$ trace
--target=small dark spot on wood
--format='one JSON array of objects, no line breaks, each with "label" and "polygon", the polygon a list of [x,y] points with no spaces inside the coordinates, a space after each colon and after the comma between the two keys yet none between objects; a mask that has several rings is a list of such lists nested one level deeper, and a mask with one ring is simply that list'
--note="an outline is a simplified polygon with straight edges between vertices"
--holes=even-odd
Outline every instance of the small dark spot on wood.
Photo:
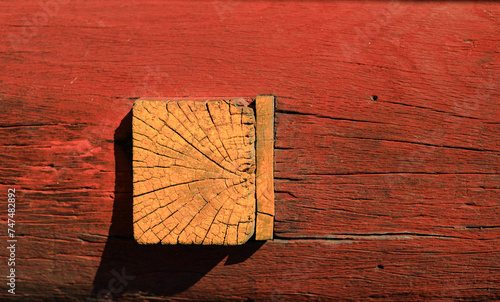
[{"label": "small dark spot on wood", "polygon": [[380,264],[376,266],[378,267],[376,268],[380,269],[384,269],[384,266]]},{"label": "small dark spot on wood", "polygon": [[372,101],[377,101],[378,100],[378,96],[376,95],[372,95],[371,98]]},{"label": "small dark spot on wood", "polygon": [[52,163],[48,165],[51,167],[55,167],[56,166]]}]

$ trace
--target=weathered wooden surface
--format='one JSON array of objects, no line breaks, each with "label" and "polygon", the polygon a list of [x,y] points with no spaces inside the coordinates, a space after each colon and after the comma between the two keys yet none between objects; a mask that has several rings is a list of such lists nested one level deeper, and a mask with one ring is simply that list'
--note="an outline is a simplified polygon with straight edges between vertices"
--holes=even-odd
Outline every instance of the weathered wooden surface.
[{"label": "weathered wooden surface", "polygon": [[273,238],[275,209],[274,182],[274,96],[258,96],[255,101],[256,125],[256,200],[256,240],[269,240]]},{"label": "weathered wooden surface", "polygon": [[140,100],[134,103],[132,129],[133,140],[134,224],[134,236],[139,244],[181,244],[234,245],[246,243],[254,233],[256,205],[255,191],[255,124],[254,111],[250,108],[237,105],[234,100],[209,101],[204,102],[186,101],[156,101]]},{"label": "weathered wooden surface", "polygon": [[[1,2],[0,87],[0,181],[2,193],[15,186],[18,197],[18,299],[71,301],[103,295],[123,268],[128,279],[111,296],[131,301],[138,297],[161,300],[253,299],[258,300],[352,299],[429,300],[500,300],[500,198],[499,17],[497,2],[436,1],[432,2],[340,1],[233,1],[168,1],[109,1],[73,2],[62,4],[43,26],[28,24],[42,10],[37,1]],[[276,196],[275,241],[231,247],[140,246],[132,237],[131,110],[134,99],[145,95],[166,97],[253,96],[261,94],[276,94],[275,192]],[[6,272],[6,253],[0,254],[0,271]],[[13,299],[2,285],[1,300]],[[9,34],[20,37],[11,44]]]}]

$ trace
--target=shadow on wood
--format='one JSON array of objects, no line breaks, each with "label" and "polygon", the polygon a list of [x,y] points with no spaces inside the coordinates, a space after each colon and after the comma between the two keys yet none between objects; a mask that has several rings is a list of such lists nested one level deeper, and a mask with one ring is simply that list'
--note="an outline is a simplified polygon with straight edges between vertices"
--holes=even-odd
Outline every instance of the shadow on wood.
[{"label": "shadow on wood", "polygon": [[150,295],[173,295],[186,290],[192,286],[223,260],[228,257],[224,265],[232,265],[246,260],[265,243],[251,240],[246,244],[239,246],[149,245],[138,245],[133,238],[132,211],[133,200],[132,183],[132,140],[131,123],[132,115],[130,111],[123,119],[114,136],[115,172],[115,195],[112,219],[108,237],[93,284],[93,291],[88,301],[116,298],[126,293],[139,293]]}]

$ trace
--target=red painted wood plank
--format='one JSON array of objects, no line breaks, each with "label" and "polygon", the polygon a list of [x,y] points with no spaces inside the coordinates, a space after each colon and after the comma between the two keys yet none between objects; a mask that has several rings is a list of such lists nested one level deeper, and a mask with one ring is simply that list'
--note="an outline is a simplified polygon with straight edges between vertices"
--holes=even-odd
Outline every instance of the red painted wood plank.
[{"label": "red painted wood plank", "polygon": [[[31,274],[38,282],[23,281],[23,292],[29,292],[35,296],[46,296],[49,291],[56,300],[76,301],[83,298],[96,298],[102,289],[107,289],[116,272],[126,276],[127,285],[123,291],[109,295],[124,301],[134,301],[144,299],[156,300],[160,297],[170,296],[174,300],[232,300],[311,300],[383,299],[396,300],[447,300],[451,299],[488,300],[498,299],[500,276],[496,265],[499,254],[498,246],[484,240],[469,240],[412,236],[367,236],[361,239],[329,241],[320,240],[276,241],[261,245],[254,243],[239,247],[141,246],[129,240],[109,240],[103,255],[95,249],[102,244],[85,241],[59,241],[36,237],[26,238],[25,243],[45,249],[46,253],[39,251],[40,259],[32,252],[21,259],[24,266],[36,264],[37,268]],[[83,251],[77,256],[67,252],[76,246]]]},{"label": "red painted wood plank", "polygon": [[489,230],[499,228],[498,217],[500,192],[498,175],[450,174],[437,175],[429,174],[382,174],[375,174],[338,176],[334,175],[322,176],[307,176],[303,179],[295,181],[280,180],[276,181],[277,199],[276,233],[278,237],[295,238],[311,237],[316,238],[342,238],[366,234],[415,234],[498,240],[498,233]]},{"label": "red painted wood plank", "polygon": [[[61,2],[59,9],[34,23],[44,12],[37,1],[0,3],[0,107],[0,191],[13,186],[19,191],[19,294],[24,299],[76,300],[97,294],[123,266],[136,277],[119,294],[124,299],[248,299],[388,299],[399,300],[500,299],[498,247],[500,115],[498,65],[500,12],[495,2],[391,2],[333,1],[283,2],[197,1]],[[139,247],[130,242],[130,167],[128,163],[127,114],[137,96],[181,97],[252,96],[260,94],[277,94],[276,207],[276,234],[280,240],[241,250]],[[6,272],[6,257],[0,254],[0,269]],[[2,290],[0,297],[4,301],[10,297]],[[228,254],[231,265],[223,265]]]}]

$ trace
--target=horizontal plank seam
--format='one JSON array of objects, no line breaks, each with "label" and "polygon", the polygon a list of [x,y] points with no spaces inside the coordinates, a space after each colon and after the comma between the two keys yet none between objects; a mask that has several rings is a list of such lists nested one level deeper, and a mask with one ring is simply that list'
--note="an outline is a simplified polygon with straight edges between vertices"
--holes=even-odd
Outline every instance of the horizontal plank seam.
[{"label": "horizontal plank seam", "polygon": [[[500,172],[458,172],[454,173],[444,172],[353,172],[351,173],[314,173],[300,174],[296,174],[296,176],[352,176],[375,175],[396,175],[400,174],[405,175],[500,175]],[[305,180],[307,179],[301,178],[277,177],[274,178],[279,180],[283,180],[298,181]],[[275,172],[280,173],[280,170]]]},{"label": "horizontal plank seam", "polygon": [[[396,232],[392,233],[337,233],[333,235],[323,236],[308,236],[286,237],[274,234],[274,239],[289,240],[326,240],[324,241],[333,240],[331,241],[345,240],[349,238],[354,239],[360,239],[369,237],[372,238],[377,238],[384,239],[388,237],[396,237],[400,238],[401,236],[418,237],[446,238],[447,239],[468,239],[465,237],[455,236],[436,234],[431,234],[408,232]],[[341,237],[335,237],[337,236],[343,236]],[[348,235],[350,237],[344,237]]]},{"label": "horizontal plank seam", "polygon": [[335,120],[345,121],[360,122],[365,123],[384,124],[388,124],[390,123],[385,123],[373,121],[360,120],[345,118],[339,118],[321,115],[310,113],[306,113],[297,111],[289,110],[278,109],[274,112],[277,114],[281,113],[282,114],[299,115],[308,116],[312,116],[320,118]]},{"label": "horizontal plank seam", "polygon": [[500,153],[500,151],[496,150],[466,147],[453,146],[449,145],[437,145],[428,143],[409,141],[400,140],[384,139],[375,138],[357,137],[352,137],[338,136],[336,137],[348,138],[365,140],[393,142],[402,143],[420,145],[424,146],[428,146],[438,148],[442,148],[457,149],[470,151],[489,152]]},{"label": "horizontal plank seam", "polygon": [[89,123],[36,123],[34,124],[8,124],[0,125],[0,129],[5,128],[14,128],[33,127],[54,126],[80,126],[85,125],[83,126],[90,125]]}]

